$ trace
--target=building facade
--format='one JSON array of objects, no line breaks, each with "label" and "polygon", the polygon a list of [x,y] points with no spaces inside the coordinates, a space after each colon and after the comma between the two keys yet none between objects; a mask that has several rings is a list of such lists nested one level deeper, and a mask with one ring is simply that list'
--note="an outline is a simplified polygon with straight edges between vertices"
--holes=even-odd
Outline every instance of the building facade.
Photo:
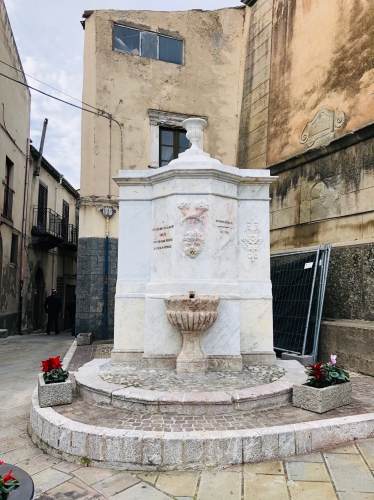
[{"label": "building facade", "polygon": [[[185,146],[181,122],[187,115],[205,117],[209,123],[204,138],[204,150],[224,163],[242,168],[265,168],[278,177],[271,191],[271,241],[273,253],[288,252],[329,242],[333,247],[323,316],[339,322],[341,345],[326,321],[323,326],[321,344],[323,356],[331,349],[344,357],[346,365],[369,366],[374,352],[362,330],[362,321],[372,333],[374,285],[372,275],[373,260],[374,160],[373,8],[371,0],[332,0],[328,2],[307,0],[244,0],[242,7],[208,11],[163,12],[137,11],[85,11],[84,100],[100,108],[106,117],[84,114],[82,129],[82,194],[80,209],[82,225],[82,253],[78,257],[78,289],[82,290],[78,303],[78,315],[82,330],[93,331],[95,338],[101,338],[103,315],[103,248],[105,237],[105,219],[99,211],[106,205],[116,206],[117,192],[112,178],[121,169],[161,168]],[[117,220],[117,214],[110,221],[109,289],[110,305],[107,322],[113,326],[113,299],[115,291]],[[352,342],[361,346],[356,361],[346,355]]]},{"label": "building facade", "polygon": [[[6,77],[0,76],[0,174],[2,181],[0,196],[0,335],[27,333],[44,329],[46,319],[43,308],[44,300],[51,292],[52,288],[56,288],[64,302],[75,292],[76,276],[77,226],[76,203],[79,193],[43,158],[39,158],[39,153],[30,143],[30,108],[31,98],[28,88],[5,77],[27,84],[3,0],[0,0],[0,49],[1,71]],[[70,327],[69,322],[64,309],[61,320],[61,327]]]}]

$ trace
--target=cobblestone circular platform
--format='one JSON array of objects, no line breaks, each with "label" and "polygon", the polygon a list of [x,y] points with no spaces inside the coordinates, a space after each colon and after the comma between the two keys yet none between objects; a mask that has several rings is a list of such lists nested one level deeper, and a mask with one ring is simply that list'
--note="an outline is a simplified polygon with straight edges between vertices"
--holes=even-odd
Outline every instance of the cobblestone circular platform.
[{"label": "cobblestone circular platform", "polygon": [[102,408],[89,404],[77,397],[71,405],[40,409],[36,390],[33,397],[30,419],[30,433],[33,441],[48,453],[79,464],[83,456],[92,465],[129,470],[185,470],[206,467],[216,467],[268,460],[278,460],[291,456],[326,450],[330,447],[374,436],[374,415],[373,411],[374,379],[370,377],[352,379],[354,396],[353,403],[321,415],[288,406],[255,412],[246,412],[233,416],[203,416],[147,415],[110,408]]},{"label": "cobblestone circular platform", "polygon": [[204,374],[187,374],[189,373],[178,374],[175,370],[155,369],[145,369],[139,364],[114,364],[108,363],[101,367],[99,374],[103,380],[126,387],[138,387],[148,390],[152,390],[176,392],[190,392],[223,391],[241,389],[258,386],[275,382],[285,375],[285,369],[276,365],[259,367],[253,366],[245,366],[241,372],[208,372]]},{"label": "cobblestone circular platform", "polygon": [[[228,372],[224,373],[212,372],[205,375],[187,375],[179,376],[173,371],[150,369],[146,370],[140,366],[126,365],[127,371],[124,376],[123,365],[112,365],[104,359],[95,359],[81,367],[75,374],[78,394],[85,400],[101,406],[110,406],[130,412],[149,413],[149,414],[164,413],[179,415],[219,415],[284,405],[290,402],[293,383],[302,383],[306,380],[305,369],[297,361],[278,361],[278,367],[251,367],[237,373]],[[98,374],[108,374],[107,379],[127,382],[127,387],[120,383],[110,382]],[[266,379],[270,383],[263,383]]]}]

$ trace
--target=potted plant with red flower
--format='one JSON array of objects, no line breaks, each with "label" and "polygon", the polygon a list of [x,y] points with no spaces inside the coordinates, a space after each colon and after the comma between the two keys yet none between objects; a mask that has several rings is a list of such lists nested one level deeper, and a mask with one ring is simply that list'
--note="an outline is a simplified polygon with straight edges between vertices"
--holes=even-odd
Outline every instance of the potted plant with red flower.
[{"label": "potted plant with red flower", "polygon": [[352,389],[349,380],[349,373],[336,365],[337,356],[332,354],[328,363],[320,362],[314,365],[309,365],[307,371],[309,379],[305,384],[293,386],[293,405],[307,410],[319,413],[323,413],[330,410],[350,403]]},{"label": "potted plant with red flower", "polygon": [[[12,470],[8,470],[10,471],[4,476],[0,476],[0,494],[1,500],[6,500],[8,497],[10,492],[20,486],[20,484],[16,478],[12,476]],[[5,462],[0,461],[0,465],[1,465]]]},{"label": "potted plant with red flower", "polygon": [[64,370],[60,360],[60,356],[40,362],[42,363],[42,369],[43,373],[39,374],[38,394],[40,407],[46,407],[66,404],[70,404],[72,401],[72,386],[68,372]]}]

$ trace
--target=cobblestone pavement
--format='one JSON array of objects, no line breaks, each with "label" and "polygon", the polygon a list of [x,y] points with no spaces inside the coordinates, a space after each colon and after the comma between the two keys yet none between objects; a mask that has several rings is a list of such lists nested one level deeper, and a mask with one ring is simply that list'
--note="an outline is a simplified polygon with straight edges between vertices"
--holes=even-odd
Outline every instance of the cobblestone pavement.
[{"label": "cobblestone pavement", "polygon": [[[0,375],[1,379],[0,434],[0,459],[23,468],[32,476],[35,486],[35,499],[42,500],[266,500],[374,500],[374,439],[358,441],[354,444],[332,449],[327,452],[295,457],[282,461],[232,467],[224,470],[211,470],[169,473],[126,472],[82,466],[62,461],[48,456],[30,442],[26,430],[29,415],[30,397],[35,387],[41,359],[66,353],[71,343],[70,333],[49,337],[38,335],[0,339]],[[373,398],[373,385],[370,378],[354,379],[355,390],[360,395],[353,406],[362,404],[362,411],[369,411]],[[334,416],[330,412],[322,417]],[[300,410],[289,408],[290,412]]]},{"label": "cobblestone pavement", "polygon": [[187,373],[179,374],[172,370],[142,368],[141,364],[120,364],[113,365],[109,363],[100,368],[99,374],[105,381],[129,387],[133,386],[149,390],[163,390],[173,392],[192,392],[223,391],[248,388],[265,384],[277,381],[285,374],[285,370],[277,366],[265,366],[261,367],[249,366],[245,366],[241,372],[210,372],[203,374],[191,374]]},{"label": "cobblestone pavement", "polygon": [[92,425],[113,428],[152,431],[172,432],[210,430],[232,430],[292,424],[301,422],[323,420],[327,418],[341,417],[366,413],[374,411],[374,377],[360,377],[352,379],[354,399],[352,404],[338,408],[322,414],[317,414],[293,407],[291,404],[276,408],[245,413],[220,416],[184,416],[184,415],[128,413],[121,409],[107,408],[89,405],[80,398],[76,398],[71,405],[54,407],[55,411],[73,420]]}]

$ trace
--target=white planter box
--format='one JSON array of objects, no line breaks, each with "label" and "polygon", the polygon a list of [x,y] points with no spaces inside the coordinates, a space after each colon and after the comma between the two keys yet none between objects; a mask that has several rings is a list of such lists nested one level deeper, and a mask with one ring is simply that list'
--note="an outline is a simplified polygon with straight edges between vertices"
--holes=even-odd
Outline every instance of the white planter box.
[{"label": "white planter box", "polygon": [[72,384],[69,378],[64,382],[48,384],[45,383],[43,376],[43,374],[39,374],[38,384],[38,388],[39,406],[43,408],[47,407],[73,403],[72,402]]},{"label": "white planter box", "polygon": [[292,401],[294,406],[318,413],[323,413],[338,407],[352,403],[351,402],[351,397],[352,387],[350,382],[344,382],[346,383],[331,386],[324,388],[317,388],[304,385],[294,385],[293,390],[293,397]]}]

